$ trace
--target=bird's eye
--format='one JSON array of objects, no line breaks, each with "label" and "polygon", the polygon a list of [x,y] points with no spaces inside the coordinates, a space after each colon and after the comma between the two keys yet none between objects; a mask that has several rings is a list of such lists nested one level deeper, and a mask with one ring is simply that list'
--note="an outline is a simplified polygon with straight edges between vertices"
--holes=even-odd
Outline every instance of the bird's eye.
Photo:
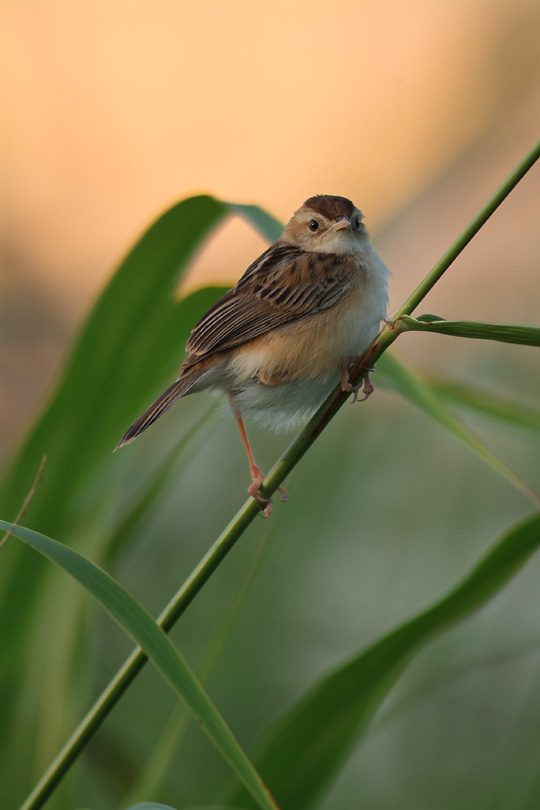
[{"label": "bird's eye", "polygon": [[313,219],[309,221],[308,225],[309,229],[313,232],[317,231],[319,227],[319,223],[317,220]]},{"label": "bird's eye", "polygon": [[361,221],[359,216],[356,216],[354,219],[354,227],[358,229],[360,226]]}]

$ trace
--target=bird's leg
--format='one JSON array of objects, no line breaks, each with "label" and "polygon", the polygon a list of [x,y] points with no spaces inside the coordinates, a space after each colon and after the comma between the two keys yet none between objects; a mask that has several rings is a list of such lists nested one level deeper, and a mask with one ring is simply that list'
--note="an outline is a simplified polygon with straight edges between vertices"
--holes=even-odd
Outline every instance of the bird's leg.
[{"label": "bird's leg", "polygon": [[[374,387],[370,380],[369,371],[374,370],[371,369],[365,373],[363,380],[358,385],[353,386],[350,380],[349,372],[351,364],[356,362],[359,358],[357,357],[347,357],[341,367],[341,390],[348,393],[353,393],[354,395],[352,403],[364,401],[373,393]],[[358,393],[362,389],[364,396],[359,400]]]},{"label": "bird's leg", "polygon": [[[260,493],[260,488],[264,479],[264,474],[256,463],[254,458],[241,415],[234,407],[232,403],[232,399],[229,397],[233,412],[248,459],[252,483],[248,488],[248,494],[250,495],[261,504],[265,504],[261,514],[266,518],[270,516],[271,512],[272,502],[272,498],[264,498]],[[284,488],[277,487],[282,495],[282,502],[288,501],[289,494]]]}]

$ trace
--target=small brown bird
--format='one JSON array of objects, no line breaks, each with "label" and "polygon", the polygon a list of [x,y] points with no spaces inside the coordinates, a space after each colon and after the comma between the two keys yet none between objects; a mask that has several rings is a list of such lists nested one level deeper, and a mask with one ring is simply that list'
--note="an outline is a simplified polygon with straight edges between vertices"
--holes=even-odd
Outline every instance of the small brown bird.
[{"label": "small brown bird", "polygon": [[[227,395],[248,457],[252,482],[247,492],[260,503],[265,517],[270,514],[272,500],[261,497],[260,489],[264,476],[254,459],[242,418],[246,414],[275,429],[286,429],[310,417],[340,380],[342,390],[353,392],[357,399],[359,386],[353,387],[349,378],[350,364],[360,356],[377,334],[386,312],[388,270],[370,244],[361,213],[350,200],[340,196],[318,195],[308,199],[292,216],[279,239],[254,262],[235,285],[211,307],[195,326],[186,345],[187,355],[177,379],[128,430],[117,447],[128,444],[147,428],[180,397],[207,389],[215,393]],[[363,390],[365,399],[374,390],[367,375]],[[285,501],[289,494],[280,489]]]}]

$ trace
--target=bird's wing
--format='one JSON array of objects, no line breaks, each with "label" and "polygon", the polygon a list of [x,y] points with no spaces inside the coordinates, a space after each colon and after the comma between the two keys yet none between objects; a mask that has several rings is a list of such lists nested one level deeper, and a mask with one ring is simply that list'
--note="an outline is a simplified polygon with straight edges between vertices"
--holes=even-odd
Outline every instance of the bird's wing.
[{"label": "bird's wing", "polygon": [[351,283],[347,280],[346,257],[330,254],[308,253],[287,243],[278,241],[248,268],[237,284],[211,307],[194,328],[186,346],[194,362],[209,354],[226,350],[251,340],[287,323],[330,307],[338,301]]}]

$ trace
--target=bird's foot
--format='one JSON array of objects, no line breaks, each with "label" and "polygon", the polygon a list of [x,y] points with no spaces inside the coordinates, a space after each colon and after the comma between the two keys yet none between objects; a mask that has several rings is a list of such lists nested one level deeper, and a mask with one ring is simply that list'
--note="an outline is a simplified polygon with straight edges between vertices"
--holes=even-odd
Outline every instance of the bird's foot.
[{"label": "bird's foot", "polygon": [[[351,391],[354,395],[352,401],[352,405],[356,402],[361,402],[367,400],[374,391],[374,387],[370,380],[369,373],[366,373],[363,382],[356,386],[351,386]],[[359,399],[359,391],[362,390],[363,396]]]},{"label": "bird's foot", "polygon": [[267,518],[271,515],[272,507],[272,498],[264,498],[260,493],[260,484],[253,482],[248,488],[248,494],[255,499],[261,511],[260,512],[261,517]]},{"label": "bird's foot", "polygon": [[[248,494],[256,500],[260,506],[261,512],[260,511],[261,517],[267,518],[271,515],[272,507],[272,499],[263,497],[260,492],[260,489],[264,479],[264,475],[258,466],[253,466],[250,471],[252,479],[252,483],[248,488]],[[286,502],[290,497],[288,491],[281,487],[277,487],[282,496],[281,501]]]},{"label": "bird's foot", "polygon": [[[350,364],[355,362],[360,358],[356,357],[347,358],[346,362],[341,369],[341,390],[347,393],[353,393],[353,398],[352,403],[364,401],[373,393],[374,387],[370,380],[369,371],[373,371],[373,369],[369,369],[366,373],[363,379],[359,384],[354,386],[350,381],[349,372]],[[361,390],[364,396],[359,399],[359,393]]]}]

